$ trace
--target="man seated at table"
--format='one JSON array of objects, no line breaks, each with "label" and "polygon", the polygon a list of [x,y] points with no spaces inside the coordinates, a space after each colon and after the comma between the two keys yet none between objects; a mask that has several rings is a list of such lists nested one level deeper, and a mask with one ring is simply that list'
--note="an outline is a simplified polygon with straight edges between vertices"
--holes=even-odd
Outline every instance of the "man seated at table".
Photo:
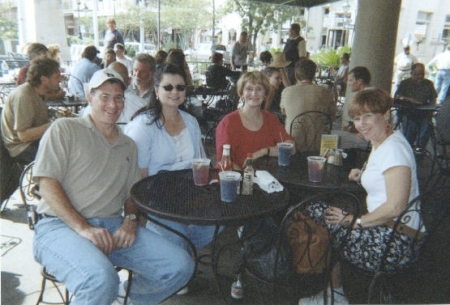
[{"label": "man seated at table", "polygon": [[[295,65],[295,76],[297,81],[296,85],[290,86],[284,89],[281,96],[281,102],[280,104],[281,112],[286,115],[285,126],[286,131],[290,134],[290,127],[295,117],[299,114],[308,111],[319,111],[334,117],[336,108],[331,91],[322,86],[313,83],[315,76],[317,66],[312,60],[306,59],[298,61]],[[296,142],[296,147],[297,151],[305,151],[304,143],[298,141],[303,137],[298,137],[294,129],[292,136]],[[320,147],[320,136],[316,138],[318,140],[315,146],[315,150],[319,151]],[[323,130],[317,130],[315,131],[321,134]]]},{"label": "man seated at table", "polygon": [[[156,69],[156,62],[153,56],[146,53],[140,53],[135,56],[133,64],[132,84],[126,92],[126,104],[124,115],[121,117],[119,122],[129,122],[131,118],[135,113],[135,112],[148,104],[152,93],[154,89],[154,83],[153,79]],[[125,121],[122,120],[126,117]]]},{"label": "man seated at table", "polygon": [[88,83],[92,76],[95,72],[101,69],[100,66],[95,63],[95,61],[99,52],[97,48],[93,44],[85,47],[81,55],[82,59],[76,63],[71,73],[68,84],[68,89],[70,93],[75,94],[83,100],[87,100],[86,99],[84,88],[84,83]]},{"label": "man seated at table", "polygon": [[19,162],[28,164],[34,160],[38,149],[39,141],[44,133],[50,125],[49,121],[48,112],[45,100],[45,95],[49,92],[57,89],[62,78],[60,71],[58,62],[47,57],[38,57],[32,61],[27,76],[27,81],[15,89],[8,97],[3,110],[2,115],[1,127],[2,131],[2,139],[12,158]]},{"label": "man seated at table", "polygon": [[[411,77],[401,82],[400,83],[394,96],[395,100],[399,102],[405,102],[412,106],[417,105],[436,104],[437,94],[433,82],[425,78],[425,66],[421,63],[412,64]],[[405,109],[401,111],[402,113],[402,131],[408,141],[413,148],[416,144],[415,150],[419,153],[422,152],[429,140],[429,123],[431,119],[432,113],[418,110],[407,110]]]},{"label": "man seated at table", "polygon": [[231,78],[232,82],[236,82],[240,75],[240,71],[233,71],[223,66],[223,53],[214,52],[211,57],[212,65],[207,68],[206,73],[206,80],[207,86],[217,89],[225,89],[229,86],[229,81],[227,77]]},{"label": "man seated at table", "polygon": [[119,74],[109,68],[94,73],[89,85],[88,101],[91,106],[91,113],[78,119],[58,119],[43,137],[36,159],[33,178],[38,181],[42,198],[38,206],[39,220],[35,226],[34,247],[34,258],[53,273],[57,279],[63,283],[74,297],[73,304],[110,305],[116,297],[120,280],[114,266],[126,268],[133,272],[133,280],[131,284],[130,298],[133,304],[158,304],[185,285],[194,272],[194,264],[189,254],[183,249],[138,225],[138,211],[129,197],[131,186],[141,178],[137,162],[137,149],[133,140],[123,134],[115,124],[124,106],[124,95],[125,86]]}]

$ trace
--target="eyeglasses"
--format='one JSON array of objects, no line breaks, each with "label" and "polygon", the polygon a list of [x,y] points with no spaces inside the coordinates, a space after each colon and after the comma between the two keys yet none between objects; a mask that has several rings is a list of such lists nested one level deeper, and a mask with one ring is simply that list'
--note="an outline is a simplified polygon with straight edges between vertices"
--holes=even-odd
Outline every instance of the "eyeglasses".
[{"label": "eyeglasses", "polygon": [[[108,102],[111,98],[111,96],[107,94],[101,93],[103,94],[93,94],[91,95],[99,97],[102,102]],[[126,97],[118,95],[120,96],[113,96],[112,99],[115,103],[123,103],[125,100],[125,98]]]},{"label": "eyeglasses", "polygon": [[173,86],[172,84],[168,84],[170,85],[161,86],[165,91],[170,92],[171,92],[175,87],[178,92],[182,92],[185,91],[186,87],[186,85],[179,85]]}]

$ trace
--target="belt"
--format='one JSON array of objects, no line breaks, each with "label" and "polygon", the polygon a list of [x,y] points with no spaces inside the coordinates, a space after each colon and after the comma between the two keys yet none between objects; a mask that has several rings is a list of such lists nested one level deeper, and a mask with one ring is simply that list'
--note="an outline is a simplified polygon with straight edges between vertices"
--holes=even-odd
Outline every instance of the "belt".
[{"label": "belt", "polygon": [[56,218],[56,216],[52,216],[44,213],[42,214],[36,213],[37,219],[38,220],[40,220],[46,218]]},{"label": "belt", "polygon": [[390,220],[390,221],[386,223],[386,226],[390,228],[395,229],[397,232],[402,233],[413,239],[417,239],[420,240],[424,238],[426,234],[425,232],[418,231],[406,225],[407,224],[400,223],[396,226],[395,227],[395,222],[394,220]]}]

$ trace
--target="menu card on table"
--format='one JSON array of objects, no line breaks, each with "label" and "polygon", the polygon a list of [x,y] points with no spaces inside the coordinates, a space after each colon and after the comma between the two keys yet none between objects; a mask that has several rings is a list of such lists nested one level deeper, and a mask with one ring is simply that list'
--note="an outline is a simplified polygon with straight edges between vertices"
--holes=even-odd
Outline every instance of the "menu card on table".
[{"label": "menu card on table", "polygon": [[339,139],[339,135],[329,134],[323,134],[321,138],[321,144],[320,151],[320,155],[323,156],[328,150],[333,149],[335,150],[338,149]]}]

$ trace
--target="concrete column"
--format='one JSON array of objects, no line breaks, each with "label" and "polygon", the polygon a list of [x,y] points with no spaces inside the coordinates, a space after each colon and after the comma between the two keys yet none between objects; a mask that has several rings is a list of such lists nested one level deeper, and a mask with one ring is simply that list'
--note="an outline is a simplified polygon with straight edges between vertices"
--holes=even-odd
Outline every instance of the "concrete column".
[{"label": "concrete column", "polygon": [[[401,0],[359,0],[358,5],[358,10],[355,25],[355,33],[349,70],[356,66],[366,66],[371,73],[372,80],[370,85],[381,88],[389,92],[391,91],[394,57],[401,4]],[[342,113],[343,121],[343,127],[349,119],[346,107],[355,94],[347,90],[346,95],[346,102]]]}]

